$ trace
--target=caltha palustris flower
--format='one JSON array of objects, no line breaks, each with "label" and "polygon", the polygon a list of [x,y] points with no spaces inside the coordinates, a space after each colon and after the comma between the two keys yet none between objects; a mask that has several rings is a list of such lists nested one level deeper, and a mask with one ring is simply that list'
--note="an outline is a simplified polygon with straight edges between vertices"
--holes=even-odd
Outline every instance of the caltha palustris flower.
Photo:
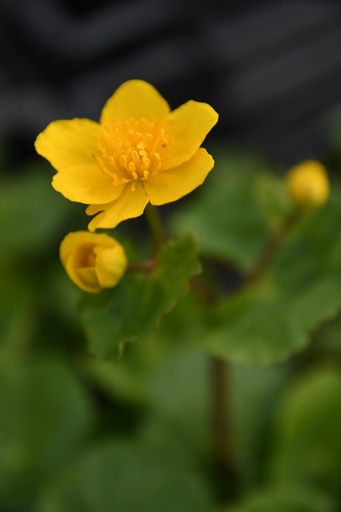
[{"label": "caltha palustris flower", "polygon": [[151,84],[141,80],[131,80],[122,84],[104,106],[99,122],[85,119],[60,120],[52,122],[37,138],[35,143],[36,151],[48,160],[57,171],[52,183],[54,188],[70,200],[89,205],[86,210],[87,215],[96,215],[89,224],[89,230],[93,231],[97,228],[113,228],[124,220],[140,216],[149,202],[154,205],[163,205],[177,200],[201,185],[214,165],[213,159],[201,145],[208,133],[217,122],[219,116],[209,104],[191,100],[172,111],[167,102]]}]

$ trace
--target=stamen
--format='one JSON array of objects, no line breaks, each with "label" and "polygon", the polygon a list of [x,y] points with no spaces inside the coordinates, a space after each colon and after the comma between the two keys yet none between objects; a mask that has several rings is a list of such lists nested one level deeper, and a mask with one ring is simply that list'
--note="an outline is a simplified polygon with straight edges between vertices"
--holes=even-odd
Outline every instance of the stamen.
[{"label": "stamen", "polygon": [[135,172],[136,168],[135,164],[131,161],[131,163],[130,161],[128,165],[128,169],[132,174],[136,174]]},{"label": "stamen", "polygon": [[145,157],[144,158],[143,156],[142,161],[148,169],[149,165],[150,167],[150,162],[149,158]]},{"label": "stamen", "polygon": [[139,163],[140,163],[140,160],[138,152],[134,149],[133,149],[131,153],[131,156],[135,166],[138,167]]},{"label": "stamen", "polygon": [[95,157],[96,162],[102,167],[104,166],[104,164],[103,160],[99,157],[97,157],[99,156]]},{"label": "stamen", "polygon": [[121,154],[119,158],[120,165],[125,169],[126,169],[127,165],[127,159],[125,155],[123,154]]},{"label": "stamen", "polygon": [[148,119],[146,118],[136,119],[132,117],[129,120],[117,121],[110,127],[106,125],[103,132],[103,138],[97,142],[97,146],[98,154],[92,157],[102,172],[110,176],[113,184],[131,183],[131,191],[136,190],[136,180],[146,180],[159,171],[162,167],[162,161],[165,155],[169,155],[174,141],[172,134],[168,132],[166,127],[156,121],[156,119]]},{"label": "stamen", "polygon": [[106,151],[104,147],[99,140],[97,143],[97,148],[100,153],[104,156],[105,156]]}]

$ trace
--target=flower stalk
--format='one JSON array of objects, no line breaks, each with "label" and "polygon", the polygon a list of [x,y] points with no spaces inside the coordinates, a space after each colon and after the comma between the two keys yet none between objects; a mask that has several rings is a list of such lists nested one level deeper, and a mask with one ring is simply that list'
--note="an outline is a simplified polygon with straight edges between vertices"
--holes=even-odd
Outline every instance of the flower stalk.
[{"label": "flower stalk", "polygon": [[165,244],[167,239],[164,227],[161,217],[157,208],[150,204],[148,204],[145,210],[145,214],[148,226],[156,248],[157,253]]},{"label": "flower stalk", "polygon": [[260,280],[268,269],[289,233],[300,217],[301,212],[298,209],[294,208],[285,219],[281,226],[277,230],[270,234],[270,235],[249,275],[245,279],[241,288],[244,288]]},{"label": "flower stalk", "polygon": [[211,381],[211,393],[212,401],[211,405],[212,431],[213,438],[212,441],[214,462],[213,469],[213,475],[219,499],[223,503],[232,500],[236,495],[238,491],[237,475],[235,469],[233,442],[231,404],[229,393],[230,388],[229,381],[229,364],[215,356],[210,359]]}]

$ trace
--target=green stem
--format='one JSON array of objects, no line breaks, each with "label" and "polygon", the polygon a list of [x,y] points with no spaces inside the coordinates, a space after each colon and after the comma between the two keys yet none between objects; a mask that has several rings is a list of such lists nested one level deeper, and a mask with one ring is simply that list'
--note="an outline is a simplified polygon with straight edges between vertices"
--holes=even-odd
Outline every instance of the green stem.
[{"label": "green stem", "polygon": [[260,280],[268,269],[286,238],[288,234],[300,216],[300,212],[294,209],[288,216],[278,230],[271,234],[259,257],[250,273],[246,278],[242,286],[244,288]]},{"label": "green stem", "polygon": [[160,250],[167,241],[166,232],[165,234],[164,226],[158,211],[157,208],[149,203],[145,210],[146,219],[157,250]]},{"label": "green stem", "polygon": [[211,360],[212,396],[212,415],[213,437],[213,443],[214,453],[216,460],[226,461],[230,459],[231,451],[230,440],[230,428],[226,406],[227,402],[226,375],[227,366],[225,362],[216,357],[212,357]]},{"label": "green stem", "polygon": [[156,265],[156,261],[153,257],[153,259],[146,260],[141,262],[134,263],[130,263],[127,269],[127,271],[133,272],[140,271],[148,272],[154,269]]},{"label": "green stem", "polygon": [[[212,473],[213,485],[217,492],[218,499],[221,504],[232,501],[235,498],[238,491],[238,485],[235,464],[233,445],[232,424],[232,407],[230,398],[229,365],[224,361],[218,357],[209,357],[209,370],[210,398],[212,458]],[[216,303],[216,298],[212,291],[203,280],[201,275],[191,280],[192,290],[205,306],[207,308],[213,307]]]},{"label": "green stem", "polygon": [[[218,358],[212,356],[211,361],[211,390],[212,412],[213,449],[214,463],[214,477],[221,502],[231,502],[236,496],[238,492],[238,484],[234,458],[233,441],[231,404],[229,374],[229,365]],[[285,220],[280,228],[270,236],[252,270],[241,285],[240,289],[249,286],[262,278],[272,262],[293,226],[297,221],[299,217],[299,212],[293,211]],[[215,301],[206,293],[206,304],[211,304]]]},{"label": "green stem", "polygon": [[224,361],[216,357],[211,357],[211,377],[212,417],[213,451],[214,460],[213,471],[213,476],[217,491],[220,503],[230,502],[235,498],[238,492],[238,487],[233,448],[233,435],[231,429],[232,425],[230,396],[229,395],[230,386],[228,381],[229,377],[229,365]]}]

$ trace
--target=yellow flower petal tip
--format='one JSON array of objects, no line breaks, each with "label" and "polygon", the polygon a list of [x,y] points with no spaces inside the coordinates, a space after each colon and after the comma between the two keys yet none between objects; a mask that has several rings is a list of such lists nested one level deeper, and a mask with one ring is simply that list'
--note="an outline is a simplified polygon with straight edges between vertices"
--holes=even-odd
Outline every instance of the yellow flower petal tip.
[{"label": "yellow flower petal tip", "polygon": [[63,240],[60,246],[60,259],[69,277],[78,287],[87,292],[92,293],[97,293],[106,288],[110,288],[117,285],[125,272],[127,265],[127,259],[123,247],[113,238],[105,234],[97,234],[86,231],[70,232]]},{"label": "yellow flower petal tip", "polygon": [[322,207],[328,199],[330,191],[330,184],[326,168],[320,163],[314,160],[306,160],[288,170],[286,178],[286,183],[289,196],[293,204],[300,208],[306,209],[313,208],[311,209]]},{"label": "yellow flower petal tip", "polygon": [[99,214],[89,223],[89,229],[112,228],[124,220],[141,215],[148,202],[157,205],[173,202],[189,193],[202,184],[214,165],[214,161],[200,146],[218,120],[218,115],[210,105],[192,100],[172,111],[166,101],[152,85],[141,80],[131,80],[122,84],[105,104],[98,123],[87,119],[78,119],[54,121],[38,136],[35,145],[36,151],[48,160],[57,171],[52,184],[55,189],[70,200],[89,205],[87,211],[89,215]]}]

